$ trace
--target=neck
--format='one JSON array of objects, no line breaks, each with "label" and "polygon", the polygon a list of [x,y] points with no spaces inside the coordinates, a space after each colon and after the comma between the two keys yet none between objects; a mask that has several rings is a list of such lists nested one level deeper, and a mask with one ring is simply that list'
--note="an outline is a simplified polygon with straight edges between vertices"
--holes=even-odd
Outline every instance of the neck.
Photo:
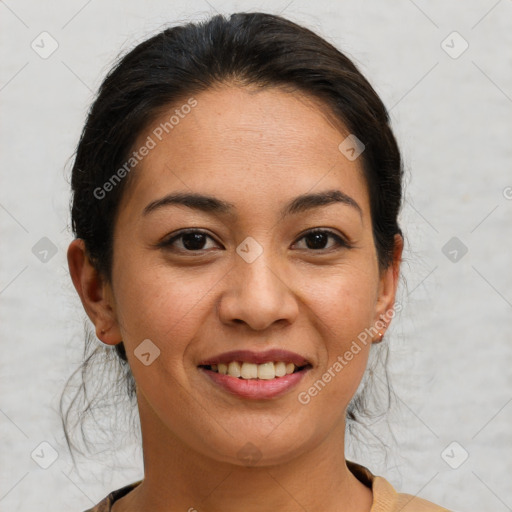
[{"label": "neck", "polygon": [[139,409],[141,420],[145,476],[141,484],[114,504],[112,512],[127,512],[145,510],[156,512],[167,512],[179,510],[194,512],[233,512],[241,510],[248,512],[266,512],[270,509],[303,512],[307,510],[322,510],[326,512],[369,512],[372,504],[372,491],[358,480],[348,469],[344,455],[344,424],[331,433],[315,448],[283,463],[270,465],[244,466],[218,461],[197,452],[179,440],[160,422],[155,420],[155,414],[145,400],[139,396]]}]

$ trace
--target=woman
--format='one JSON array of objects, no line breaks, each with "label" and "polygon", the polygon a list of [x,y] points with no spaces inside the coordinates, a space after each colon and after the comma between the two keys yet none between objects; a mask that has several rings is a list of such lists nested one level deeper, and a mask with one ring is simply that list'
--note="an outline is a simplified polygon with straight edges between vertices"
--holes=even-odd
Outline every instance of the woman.
[{"label": "woman", "polygon": [[397,218],[401,203],[402,170],[400,154],[382,101],[350,60],[316,34],[276,15],[242,13],[168,29],[137,46],[108,74],[91,109],[76,154],[72,175],[72,222],[76,238],[67,249],[71,278],[99,339],[128,364],[135,385],[143,442],[145,478],[113,492],[89,511],[301,511],[440,511],[446,509],[410,495],[397,493],[388,481],[345,457],[345,428],[350,404],[364,373],[372,346],[381,342],[393,316],[403,242]]}]

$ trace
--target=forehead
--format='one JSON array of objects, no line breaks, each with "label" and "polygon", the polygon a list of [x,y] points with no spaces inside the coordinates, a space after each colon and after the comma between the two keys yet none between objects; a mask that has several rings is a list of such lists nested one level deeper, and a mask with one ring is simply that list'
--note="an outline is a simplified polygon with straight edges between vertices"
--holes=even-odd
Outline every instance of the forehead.
[{"label": "forehead", "polygon": [[138,203],[139,208],[158,197],[175,190],[222,196],[231,202],[242,201],[253,205],[274,202],[276,207],[289,199],[312,191],[337,188],[357,200],[363,211],[369,207],[361,160],[350,161],[337,148],[349,133],[322,103],[299,92],[289,92],[276,88],[253,88],[230,86],[220,86],[184,99],[161,113],[137,139],[135,150],[150,141],[151,148],[133,171],[126,203]]}]

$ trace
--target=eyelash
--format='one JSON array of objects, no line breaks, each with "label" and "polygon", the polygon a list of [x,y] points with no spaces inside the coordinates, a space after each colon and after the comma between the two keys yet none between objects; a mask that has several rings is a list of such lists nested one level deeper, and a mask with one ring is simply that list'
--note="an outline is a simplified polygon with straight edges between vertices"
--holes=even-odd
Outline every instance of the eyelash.
[{"label": "eyelash", "polygon": [[[352,248],[352,244],[339,235],[329,230],[319,228],[315,228],[302,235],[298,240],[299,241],[309,236],[317,234],[324,234],[336,240],[337,247],[334,250],[339,250],[342,248],[348,249]],[[180,239],[189,234],[200,234],[214,240],[212,236],[202,230],[194,229],[188,229],[177,234],[168,239],[165,239],[157,245],[159,247],[173,250],[172,246],[175,241]],[[186,253],[198,253],[206,249],[191,250],[183,249],[178,249],[177,252]],[[325,252],[330,251],[334,248],[328,248],[326,249],[305,249],[314,252]]]}]

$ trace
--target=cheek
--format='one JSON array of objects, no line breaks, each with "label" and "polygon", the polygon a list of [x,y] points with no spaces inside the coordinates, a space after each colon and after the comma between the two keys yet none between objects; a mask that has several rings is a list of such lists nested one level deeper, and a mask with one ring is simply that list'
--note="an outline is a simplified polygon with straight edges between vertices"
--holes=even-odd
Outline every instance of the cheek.
[{"label": "cheek", "polygon": [[330,337],[336,337],[341,345],[350,336],[356,336],[362,330],[368,327],[373,320],[375,310],[377,290],[377,279],[372,273],[353,267],[333,271],[321,278],[309,279],[305,289],[305,300],[318,316],[321,321],[332,331]]},{"label": "cheek", "polygon": [[349,275],[339,276],[328,280],[316,282],[314,286],[309,286],[308,295],[309,299],[308,306],[314,313],[317,329],[321,334],[323,347],[319,354],[319,370],[314,380],[300,390],[298,398],[299,402],[315,411],[312,416],[322,416],[326,424],[332,424],[344,417],[346,408],[356,392],[366,369],[371,346],[371,339],[364,331],[371,326],[374,312],[374,280],[364,278],[364,274],[354,272]]},{"label": "cheek", "polygon": [[339,272],[329,278],[313,281],[308,285],[307,300],[308,307],[314,313],[315,321],[323,339],[323,350],[320,356],[322,370],[329,373],[330,377],[326,374],[326,380],[337,381],[343,389],[334,390],[339,386],[331,386],[334,393],[338,392],[344,395],[355,392],[366,367],[369,352],[371,345],[371,338],[366,331],[371,327],[374,319],[376,295],[376,281],[371,273],[353,269],[345,272]]},{"label": "cheek", "polygon": [[134,258],[125,260],[118,266],[116,274],[118,278],[114,283],[116,299],[117,316],[125,345],[133,350],[143,340],[149,338],[159,347],[165,359],[182,359],[186,346],[197,330],[197,326],[204,316],[205,308],[211,307],[209,294],[219,278],[205,272],[203,276],[194,275],[187,279],[182,273],[174,272],[160,264],[148,264],[141,259]]}]

